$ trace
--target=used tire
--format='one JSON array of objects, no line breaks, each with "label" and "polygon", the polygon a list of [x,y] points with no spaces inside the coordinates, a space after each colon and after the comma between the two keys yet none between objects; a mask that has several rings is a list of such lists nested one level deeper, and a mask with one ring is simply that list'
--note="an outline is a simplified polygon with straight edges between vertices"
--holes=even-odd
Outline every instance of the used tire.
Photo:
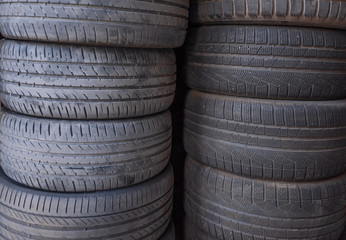
[{"label": "used tire", "polygon": [[346,2],[338,0],[334,1],[330,0],[262,0],[258,1],[250,0],[192,0],[190,8],[191,17],[190,20],[193,24],[232,24],[239,23],[258,24],[281,25],[289,25],[310,26],[332,28],[346,29]]},{"label": "used tire", "polygon": [[73,120],[57,120],[31,117],[10,112],[5,110],[2,115],[0,123],[1,137],[1,165],[5,173],[14,180],[27,186],[39,189],[62,192],[80,192],[105,190],[129,186],[151,178],[161,172],[166,166],[169,160],[171,147],[171,117],[168,111],[160,114],[139,118],[124,120],[83,121]]},{"label": "used tire", "polygon": [[28,115],[52,118],[79,119],[103,119],[126,118],[148,115],[166,110],[172,103],[175,91],[176,70],[174,50],[148,49],[112,48],[100,47],[87,47],[26,42],[3,40],[0,44],[0,61],[1,99],[4,105],[11,110]]},{"label": "used tire", "polygon": [[289,101],[267,100],[233,97],[204,93],[192,90],[187,97],[185,109],[185,127],[184,140],[185,150],[193,157],[212,167],[249,177],[290,181],[306,181],[324,179],[338,175],[346,170],[346,100],[324,101]]},{"label": "used tire", "polygon": [[206,166],[190,158],[187,158],[185,169],[185,210],[188,217],[201,229],[212,237],[219,239],[265,239],[286,240],[291,239],[320,240],[324,239],[337,240],[341,234],[345,225],[346,203],[346,173],[337,177],[326,180],[301,183],[280,182],[246,178]]},{"label": "used tire", "polygon": [[173,171],[170,165],[160,174],[154,178],[140,184],[126,188],[115,190],[90,193],[53,193],[25,188],[6,178],[4,174],[0,172],[0,235],[1,239],[14,240],[30,240],[53,239],[60,240],[64,239],[75,240],[125,239],[156,240],[164,233],[170,221],[172,207],[173,179]]},{"label": "used tire", "polygon": [[151,1],[133,0],[119,0],[115,1],[103,0],[63,0],[59,1],[43,0],[32,1],[26,0],[7,0],[1,1],[0,8],[0,30],[3,36],[7,38],[14,39],[68,43],[120,46],[125,47],[170,48],[178,47],[182,45],[186,34],[189,0],[184,0]]},{"label": "used tire", "polygon": [[193,222],[193,221],[187,218],[185,219],[184,230],[184,240],[219,240],[216,238],[212,237],[205,232],[198,228]]},{"label": "used tire", "polygon": [[229,26],[217,26],[196,28],[190,31],[188,37],[186,45],[187,56],[186,73],[186,80],[189,87],[199,90],[221,94],[259,98],[319,100],[324,99],[340,99],[346,97],[346,31],[311,28],[282,27],[270,26],[253,26],[249,25],[239,26],[231,25]]},{"label": "used tire", "polygon": [[171,222],[168,227],[164,234],[160,237],[160,240],[175,240],[175,228],[173,222]]}]

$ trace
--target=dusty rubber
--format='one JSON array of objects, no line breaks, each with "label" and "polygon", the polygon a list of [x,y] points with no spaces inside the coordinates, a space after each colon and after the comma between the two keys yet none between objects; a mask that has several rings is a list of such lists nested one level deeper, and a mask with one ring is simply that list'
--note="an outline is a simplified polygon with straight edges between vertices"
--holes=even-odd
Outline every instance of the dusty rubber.
[{"label": "dusty rubber", "polygon": [[201,229],[198,228],[193,222],[193,221],[186,217],[185,216],[184,233],[184,240],[218,240],[218,239],[209,235]]},{"label": "dusty rubber", "polygon": [[124,187],[136,184],[151,178],[161,172],[166,166],[170,158],[171,144],[171,129],[172,125],[170,113],[166,112],[146,117],[123,120],[85,121],[73,120],[57,120],[31,117],[4,110],[0,122],[1,144],[1,165],[5,173],[14,180],[27,186],[44,190],[62,192],[85,192],[105,190]]},{"label": "dusty rubber", "polygon": [[316,240],[338,240],[345,226],[346,203],[345,193],[346,183],[346,173],[330,179],[303,183],[296,183],[260,180],[243,177],[215,169],[200,163],[191,158],[187,158],[185,168],[185,211],[187,215],[199,228],[204,230],[210,236],[219,239],[260,239],[283,240],[293,239]]},{"label": "dusty rubber", "polygon": [[267,100],[233,97],[204,93],[192,90],[187,96],[185,107],[185,116],[184,139],[185,150],[193,157],[210,166],[237,174],[249,177],[290,181],[308,181],[329,178],[340,174],[346,170],[346,100],[324,101],[289,101]]},{"label": "dusty rubber", "polygon": [[194,24],[229,24],[244,23],[251,24],[284,25],[307,26],[330,28],[346,29],[346,1],[316,0],[258,0],[260,1],[249,0],[191,0],[190,11],[191,16],[190,21]]},{"label": "dusty rubber", "polygon": [[0,177],[0,238],[8,240],[39,240],[46,239],[67,240],[82,240],[86,239],[95,240],[103,239],[116,240],[126,239],[157,240],[164,233],[170,221],[172,207],[173,173],[172,167],[170,165],[160,174],[152,179],[137,185],[122,189],[92,193],[54,193],[29,189],[17,184],[10,180],[1,172]]},{"label": "dusty rubber", "polygon": [[6,0],[1,2],[0,7],[0,30],[3,36],[10,39],[57,42],[62,43],[90,44],[99,46],[102,45],[128,47],[163,48],[173,48],[181,46],[184,41],[186,33],[189,1],[185,0],[152,1],[132,0],[119,0],[115,1],[101,0],[63,0],[59,1],[53,0],[39,0],[35,1],[25,0]]},{"label": "dusty rubber", "polygon": [[160,240],[175,240],[175,228],[173,222],[171,222],[168,227],[166,231],[164,233],[160,238]]},{"label": "dusty rubber", "polygon": [[107,119],[135,117],[152,114],[166,110],[172,103],[175,91],[176,69],[174,51],[166,49],[140,49],[74,46],[57,44],[25,42],[21,41],[3,40],[0,44],[0,56],[1,100],[6,107],[14,111],[29,115],[41,117],[71,119]]},{"label": "dusty rubber", "polygon": [[253,26],[249,25],[239,26],[231,25],[229,26],[216,26],[195,28],[189,32],[186,44],[187,57],[186,64],[186,80],[189,87],[198,90],[221,94],[239,96],[259,98],[316,100],[329,99],[340,99],[346,97],[346,31],[326,29],[266,26]]}]

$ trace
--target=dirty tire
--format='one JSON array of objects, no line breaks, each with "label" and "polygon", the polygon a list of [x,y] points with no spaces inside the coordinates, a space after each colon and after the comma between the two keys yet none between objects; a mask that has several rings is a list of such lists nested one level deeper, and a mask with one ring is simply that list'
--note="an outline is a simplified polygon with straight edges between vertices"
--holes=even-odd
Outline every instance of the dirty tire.
[{"label": "dirty tire", "polygon": [[186,43],[187,58],[186,62],[186,80],[189,87],[199,90],[221,94],[259,98],[319,100],[324,99],[340,99],[346,97],[346,31],[311,28],[250,26],[251,25],[237,26],[217,26],[196,28],[190,31]]},{"label": "dirty tire", "polygon": [[3,40],[0,44],[0,56],[1,100],[6,107],[14,111],[28,115],[51,118],[76,119],[103,119],[126,118],[148,115],[166,110],[172,103],[175,91],[176,70],[174,50],[158,49],[140,49],[72,46],[68,45],[37,43]]},{"label": "dirty tire", "polygon": [[77,240],[90,239],[94,240],[105,239],[113,240],[126,239],[157,240],[164,233],[170,221],[172,207],[173,177],[173,171],[170,165],[164,171],[154,178],[140,184],[126,188],[108,191],[103,191],[92,193],[53,193],[25,188],[10,180],[0,173],[0,235],[1,239],[14,240],[34,240],[49,239],[55,239],[60,240],[64,239]]},{"label": "dirty tire", "polygon": [[301,183],[295,183],[270,181],[247,178],[211,168],[187,157],[185,169],[185,211],[188,217],[192,219],[194,223],[212,237],[219,239],[267,239],[284,240],[293,239],[320,240],[324,239],[337,240],[341,234],[345,225],[346,203],[345,197],[346,179],[346,173],[337,177],[326,180]]},{"label": "dirty tire", "polygon": [[171,147],[171,117],[168,111],[160,114],[139,118],[124,120],[83,121],[73,120],[58,120],[29,117],[4,110],[0,124],[1,140],[1,165],[5,173],[14,180],[27,186],[44,190],[63,192],[82,192],[106,190],[128,186],[139,183],[155,176],[165,168],[169,160]]},{"label": "dirty tire", "polygon": [[251,0],[191,0],[190,11],[191,15],[190,20],[193,24],[233,24],[237,23],[258,24],[281,25],[310,26],[330,28],[346,29],[346,1],[316,0],[261,0],[257,1]]},{"label": "dirty tire", "polygon": [[184,240],[218,240],[218,238],[212,237],[202,230],[197,227],[196,224],[193,223],[193,221],[186,217],[184,227],[185,225],[184,232]]},{"label": "dirty tire", "polygon": [[93,0],[63,0],[59,1],[43,0],[38,0],[34,2],[29,0],[5,0],[0,3],[0,30],[3,36],[10,39],[14,39],[68,43],[100,45],[128,47],[163,48],[172,48],[182,46],[186,34],[189,0],[184,0],[151,1],[133,0],[120,0],[116,1],[102,0],[97,1]]},{"label": "dirty tire", "polygon": [[188,95],[185,106],[185,117],[184,140],[185,150],[193,157],[212,167],[249,177],[290,181],[306,181],[324,179],[338,175],[346,170],[346,100],[324,101],[286,101],[243,98],[204,93],[192,90]]},{"label": "dirty tire", "polygon": [[175,228],[173,222],[171,222],[165,232],[161,237],[160,240],[175,240]]}]

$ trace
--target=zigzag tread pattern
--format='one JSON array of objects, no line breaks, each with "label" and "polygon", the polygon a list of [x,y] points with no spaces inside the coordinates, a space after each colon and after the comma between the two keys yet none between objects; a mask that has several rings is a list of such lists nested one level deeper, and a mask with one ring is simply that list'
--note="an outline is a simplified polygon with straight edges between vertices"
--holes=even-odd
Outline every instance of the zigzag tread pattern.
[{"label": "zigzag tread pattern", "polygon": [[346,94],[346,85],[344,79],[346,75],[345,69],[346,49],[346,36],[344,32],[335,30],[325,30],[310,28],[293,28],[254,26],[214,26],[212,27],[201,27],[190,31],[187,42],[187,65],[186,76],[188,85],[192,88],[215,93],[248,97],[282,99],[304,99],[315,100],[344,98]]},{"label": "zigzag tread pattern", "polygon": [[330,28],[345,29],[346,25],[345,21],[346,17],[346,3],[343,1],[315,0],[311,1],[307,0],[261,0],[257,1],[251,0],[196,0],[192,0],[190,6],[191,18],[191,22],[195,24],[217,24],[242,23],[255,24],[288,25],[311,26]]},{"label": "zigzag tread pattern", "polygon": [[241,177],[206,166],[193,159],[188,157],[186,161],[185,182],[185,209],[189,218],[201,229],[212,237],[219,239],[240,239],[250,237],[257,239],[263,238],[268,239],[338,239],[345,225],[344,216],[346,211],[345,204],[345,184],[346,178],[344,174],[334,178],[322,181],[303,183],[293,183],[265,181]]},{"label": "zigzag tread pattern", "polygon": [[345,151],[346,141],[346,105],[344,100],[328,101],[288,101],[260,100],[216,95],[191,90],[187,97],[185,108],[185,128],[184,143],[185,149],[190,155],[208,165],[219,169],[246,176],[259,178],[292,181],[305,181],[322,179],[332,177],[342,173],[346,167]]}]

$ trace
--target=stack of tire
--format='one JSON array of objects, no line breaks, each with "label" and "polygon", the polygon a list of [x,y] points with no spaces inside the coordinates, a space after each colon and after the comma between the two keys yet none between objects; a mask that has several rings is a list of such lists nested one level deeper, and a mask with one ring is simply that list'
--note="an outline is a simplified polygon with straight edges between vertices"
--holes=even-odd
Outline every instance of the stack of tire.
[{"label": "stack of tire", "polygon": [[346,30],[346,2],[323,0],[194,0],[190,6],[191,20],[195,27],[188,34],[186,46],[187,55],[186,72],[187,85],[192,88],[187,97],[185,109],[184,145],[188,155],[185,165],[185,195],[184,206],[187,217],[185,235],[187,240],[214,240],[218,239],[233,240],[286,240],[290,239],[329,240],[338,240],[346,223]]},{"label": "stack of tire", "polygon": [[29,1],[7,0],[0,3],[0,30],[5,39],[0,43],[1,99],[4,106],[0,122],[1,140],[0,203],[0,239],[12,240],[73,239],[121,239],[174,240],[174,230],[171,220],[173,185],[173,170],[169,163],[171,143],[171,117],[168,109],[174,98],[176,75],[175,55],[172,49],[183,44],[186,34],[189,0],[146,1],[138,0],[97,1],[91,0],[45,0]]}]

